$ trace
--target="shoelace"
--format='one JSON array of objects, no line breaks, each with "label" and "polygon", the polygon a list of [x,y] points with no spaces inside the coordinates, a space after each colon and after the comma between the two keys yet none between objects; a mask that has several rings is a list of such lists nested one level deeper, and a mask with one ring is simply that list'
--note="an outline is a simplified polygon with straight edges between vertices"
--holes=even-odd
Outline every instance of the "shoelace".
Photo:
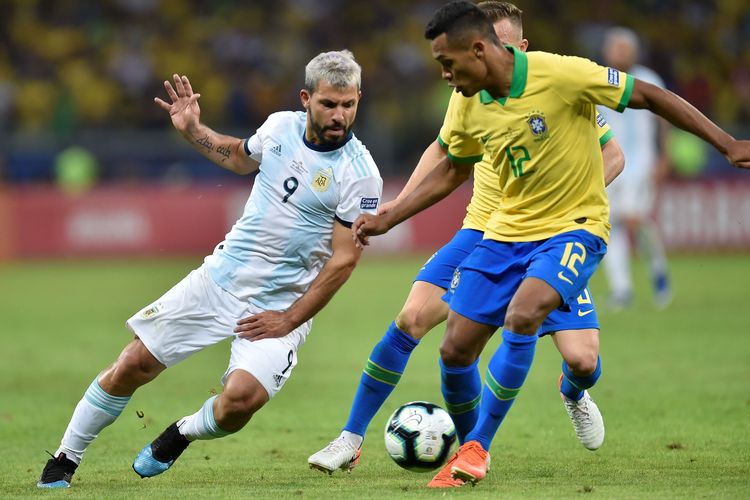
[{"label": "shoelace", "polygon": [[577,417],[583,420],[587,423],[591,423],[590,411],[587,403],[583,398],[581,401],[575,402],[570,401],[566,401],[566,404]]},{"label": "shoelace", "polygon": [[343,438],[338,438],[333,441],[329,443],[329,445],[324,449],[327,451],[337,452],[340,451],[350,451],[351,445],[350,447]]}]

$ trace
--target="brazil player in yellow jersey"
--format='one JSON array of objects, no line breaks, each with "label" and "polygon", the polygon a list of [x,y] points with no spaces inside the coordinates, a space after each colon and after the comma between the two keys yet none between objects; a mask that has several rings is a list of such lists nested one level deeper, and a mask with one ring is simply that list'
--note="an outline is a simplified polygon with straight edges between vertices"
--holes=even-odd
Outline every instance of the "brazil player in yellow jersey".
[{"label": "brazil player in yellow jersey", "polygon": [[[501,197],[497,176],[488,157],[475,166],[473,193],[462,227],[450,241],[436,252],[420,270],[402,309],[371,353],[363,371],[348,418],[340,435],[324,448],[309,457],[310,466],[330,474],[339,469],[350,470],[359,463],[360,449],[367,429],[372,419],[398,383],[412,352],[427,333],[447,318],[448,306],[441,298],[450,285],[455,269],[482,238],[485,226]],[[580,306],[574,310],[553,312],[541,335],[549,334],[563,357],[563,372],[569,372],[571,376],[589,380],[587,388],[593,385],[601,372],[599,357],[599,323],[587,289],[580,299]],[[444,368],[453,371],[452,385],[442,387],[448,411],[453,417],[460,443],[476,423],[482,384],[477,362],[468,367]],[[582,444],[590,449],[597,449],[603,443],[604,429],[598,409],[587,394],[564,377],[560,393]],[[489,0],[478,4],[491,20],[501,42],[511,44],[524,52],[529,45],[523,34],[522,11],[512,3]],[[444,139],[450,133],[450,123],[446,121],[437,140],[427,148],[409,180],[397,199],[384,205],[380,213],[411,192],[434,166],[447,155]],[[606,122],[599,115],[592,125],[596,127],[604,165],[604,176],[607,184],[623,169],[624,157]],[[454,93],[450,106],[454,106],[459,95]]]},{"label": "brazil player in yellow jersey", "polygon": [[[534,356],[537,334],[553,311],[572,309],[606,250],[608,231],[608,204],[604,189],[601,155],[595,154],[595,133],[590,124],[597,104],[621,111],[627,107],[648,109],[711,144],[738,168],[750,168],[750,141],[737,141],[685,101],[674,94],[588,60],[540,52],[526,53],[501,45],[488,17],[473,3],[461,0],[441,6],[428,24],[425,34],[431,42],[433,56],[442,66],[442,76],[461,96],[446,118],[450,131],[442,138],[448,148],[447,158],[439,163],[410,194],[381,216],[361,216],[352,227],[354,239],[365,246],[370,236],[380,234],[447,195],[470,176],[473,165],[487,154],[499,177],[502,196],[497,210],[490,216],[483,239],[458,268],[446,300],[450,307],[447,329],[440,348],[442,367],[466,367],[474,363],[492,334],[501,326],[503,341],[489,361],[477,422],[456,454],[429,484],[433,487],[458,486],[485,478],[490,444],[526,378]],[[452,374],[444,370],[441,377],[450,379]]]}]

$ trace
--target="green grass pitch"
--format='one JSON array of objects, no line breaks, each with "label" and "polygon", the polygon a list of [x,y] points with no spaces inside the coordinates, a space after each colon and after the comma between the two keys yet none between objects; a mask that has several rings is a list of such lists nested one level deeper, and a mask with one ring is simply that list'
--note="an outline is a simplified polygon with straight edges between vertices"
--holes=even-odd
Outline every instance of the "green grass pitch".
[{"label": "green grass pitch", "polygon": [[254,417],[244,430],[223,440],[195,442],[165,475],[141,481],[130,468],[136,452],[176,418],[195,411],[219,385],[228,357],[228,343],[222,343],[187,360],[137,392],[121,417],[90,447],[69,491],[40,491],[34,486],[46,458],[45,450],[54,451],[75,404],[97,372],[113,359],[129,338],[123,325],[125,319],[175,284],[200,259],[78,262],[37,262],[0,265],[0,327],[2,346],[0,389],[1,497],[96,498],[426,498],[438,497],[507,498],[750,498],[750,272],[750,255],[681,257],[671,259],[676,299],[667,311],[655,311],[641,267],[637,300],[633,310],[617,314],[605,312],[603,277],[596,275],[591,287],[599,301],[602,338],[603,377],[592,393],[604,415],[608,435],[600,451],[588,452],[578,443],[555,388],[561,361],[549,338],[540,342],[530,377],[492,446],[493,469],[480,485],[444,492],[424,488],[431,475],[406,472],[391,462],[384,450],[381,431],[388,414],[405,401],[420,399],[441,403],[436,351],[443,329],[433,332],[415,352],[400,385],[373,422],[364,445],[361,466],[351,474],[338,473],[331,477],[307,468],[306,458],[338,434],[347,414],[355,386],[371,348],[400,307],[421,260],[416,258],[366,258],[342,291],[318,317],[292,377],[280,394]]}]

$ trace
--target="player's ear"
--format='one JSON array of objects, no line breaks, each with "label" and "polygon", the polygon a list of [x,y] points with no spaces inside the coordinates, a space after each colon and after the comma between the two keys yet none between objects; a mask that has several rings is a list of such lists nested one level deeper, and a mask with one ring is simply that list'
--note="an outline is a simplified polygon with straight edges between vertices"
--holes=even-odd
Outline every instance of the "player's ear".
[{"label": "player's ear", "polygon": [[473,53],[477,59],[482,59],[484,58],[485,48],[485,43],[481,40],[476,40],[472,45],[472,49],[471,49]]},{"label": "player's ear", "polygon": [[300,92],[300,99],[303,106],[305,110],[309,110],[309,104],[311,97],[311,96],[310,92],[306,89],[301,89]]}]

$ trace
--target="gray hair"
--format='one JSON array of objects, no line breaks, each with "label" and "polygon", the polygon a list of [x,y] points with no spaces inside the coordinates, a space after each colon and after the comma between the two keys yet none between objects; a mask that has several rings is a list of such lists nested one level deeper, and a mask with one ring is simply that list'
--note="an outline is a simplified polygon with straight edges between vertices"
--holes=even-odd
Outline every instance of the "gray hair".
[{"label": "gray hair", "polygon": [[618,26],[609,29],[606,31],[604,43],[605,50],[612,44],[616,42],[623,42],[630,46],[636,55],[639,53],[640,47],[640,43],[638,35],[632,30],[625,27]]},{"label": "gray hair", "polygon": [[348,50],[322,52],[314,58],[306,65],[305,72],[305,87],[313,93],[317,89],[320,81],[324,81],[337,88],[343,88],[356,85],[358,90],[361,85],[361,68],[354,58],[353,54]]}]

